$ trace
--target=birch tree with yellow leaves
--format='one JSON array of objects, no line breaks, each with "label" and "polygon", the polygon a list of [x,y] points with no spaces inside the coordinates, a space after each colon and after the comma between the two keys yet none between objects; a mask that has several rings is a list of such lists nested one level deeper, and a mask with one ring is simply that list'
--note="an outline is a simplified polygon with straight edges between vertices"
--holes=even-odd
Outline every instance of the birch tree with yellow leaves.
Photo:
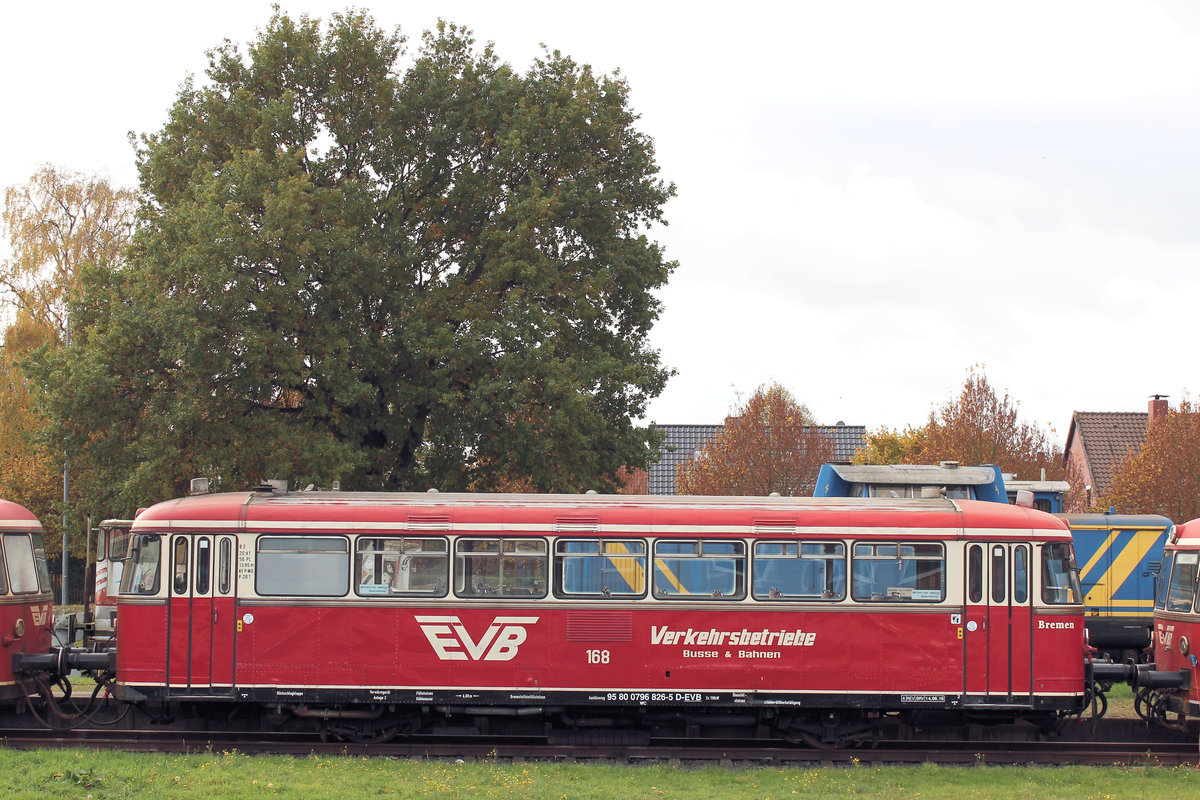
[{"label": "birch tree with yellow leaves", "polygon": [[[0,354],[0,496],[28,507],[52,533],[62,510],[56,506],[62,498],[64,452],[47,441],[48,424],[36,391],[21,367],[31,355],[64,347],[69,338],[68,302],[86,270],[114,270],[122,265],[133,233],[135,205],[133,192],[112,186],[106,178],[43,164],[26,183],[6,188],[0,220],[8,246],[6,255],[0,262],[0,318],[4,324]],[[52,535],[48,538],[52,557],[58,540]]]}]

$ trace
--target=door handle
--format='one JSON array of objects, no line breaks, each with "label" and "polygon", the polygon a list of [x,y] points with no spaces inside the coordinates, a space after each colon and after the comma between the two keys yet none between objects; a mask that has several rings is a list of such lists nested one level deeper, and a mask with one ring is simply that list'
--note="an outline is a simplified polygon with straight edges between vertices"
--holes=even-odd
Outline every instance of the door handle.
[{"label": "door handle", "polygon": [[215,608],[212,613],[212,624],[216,626],[218,619],[218,612]]}]

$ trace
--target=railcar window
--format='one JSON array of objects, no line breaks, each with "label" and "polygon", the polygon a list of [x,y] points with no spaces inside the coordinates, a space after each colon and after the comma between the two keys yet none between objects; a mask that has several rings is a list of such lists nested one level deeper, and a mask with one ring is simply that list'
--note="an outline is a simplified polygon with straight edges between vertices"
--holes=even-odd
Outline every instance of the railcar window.
[{"label": "railcar window", "polygon": [[443,538],[405,537],[360,537],[357,541],[355,573],[358,578],[356,592],[363,596],[387,596],[404,595],[445,596],[448,587],[449,557],[447,541]]},{"label": "railcar window", "polygon": [[840,542],[760,541],[754,544],[753,573],[753,596],[760,600],[784,600],[795,599],[837,601],[846,597],[846,575],[845,544]]},{"label": "railcar window", "polygon": [[317,596],[332,597],[345,595],[349,589],[350,558],[348,541],[341,537],[308,537],[260,536],[257,544],[256,589],[259,595]]},{"label": "railcar window", "polygon": [[1024,545],[1018,545],[1013,552],[1013,571],[1014,577],[1013,598],[1016,603],[1025,603],[1028,599],[1028,548]]},{"label": "railcar window", "polygon": [[547,592],[547,567],[548,555],[546,541],[539,539],[488,538],[484,539],[460,539],[455,542],[456,560],[456,594],[462,597],[544,597]]},{"label": "railcar window", "polygon": [[4,542],[9,580],[13,594],[28,594],[41,592],[32,542],[29,534],[4,534]]},{"label": "railcar window", "polygon": [[977,603],[983,602],[983,551],[981,545],[971,545],[968,550],[968,602]]},{"label": "railcar window", "polygon": [[562,595],[604,598],[625,598],[643,596],[646,588],[647,552],[646,542],[638,540],[558,539],[556,546],[556,566],[558,581],[558,590]]},{"label": "railcar window", "polygon": [[3,555],[3,540],[0,538],[0,594],[8,594],[8,589],[5,562]]},{"label": "railcar window", "polygon": [[121,577],[120,594],[151,595],[157,594],[159,587],[159,571],[161,552],[161,539],[159,535],[143,534],[132,536],[130,554]]},{"label": "railcar window", "polygon": [[886,542],[855,543],[853,554],[852,596],[854,600],[872,602],[941,602],[945,597],[945,557],[943,545],[934,543]]},{"label": "railcar window", "polygon": [[1195,552],[1176,552],[1167,597],[1167,611],[1192,611],[1196,590],[1196,585],[1200,555]]},{"label": "railcar window", "polygon": [[736,600],[745,598],[746,551],[744,542],[720,540],[660,540],[654,544],[654,596],[658,598],[687,599],[707,599],[716,598]]},{"label": "railcar window", "polygon": [[[971,499],[970,487],[961,486],[928,486],[903,484],[904,485],[870,485],[869,490],[869,496],[880,498],[905,498],[944,497],[954,499]],[[933,490],[934,494],[926,494],[926,489]],[[853,494],[849,496],[861,496]]]},{"label": "railcar window", "polygon": [[1072,549],[1068,543],[1053,543],[1042,546],[1042,599],[1044,603],[1053,605],[1081,603],[1082,593],[1080,587]]},{"label": "railcar window", "polygon": [[196,593],[202,596],[208,594],[211,578],[211,546],[209,537],[201,537],[197,540],[196,549]]},{"label": "railcar window", "polygon": [[35,567],[40,588],[43,593],[51,591],[50,579],[43,535],[36,533],[31,535],[31,540],[33,547]]},{"label": "railcar window", "polygon": [[106,550],[108,560],[120,561],[126,557],[130,535],[128,529],[121,529],[113,528],[108,530],[108,542]]},{"label": "railcar window", "polygon": [[1007,577],[1007,554],[1005,548],[1000,545],[995,545],[992,550],[991,565],[992,574],[991,579],[991,603],[1003,603],[1006,599]]},{"label": "railcar window", "polygon": [[1175,551],[1168,551],[1165,555],[1157,576],[1155,604],[1155,608],[1159,610],[1165,610],[1167,594]]},{"label": "railcar window", "polygon": [[222,594],[226,594],[230,591],[231,585],[232,561],[232,542],[229,538],[220,539],[219,551],[218,574],[218,591]]},{"label": "railcar window", "polygon": [[187,590],[188,555],[188,541],[186,537],[180,536],[175,538],[172,553],[173,593],[177,595],[186,594]]}]

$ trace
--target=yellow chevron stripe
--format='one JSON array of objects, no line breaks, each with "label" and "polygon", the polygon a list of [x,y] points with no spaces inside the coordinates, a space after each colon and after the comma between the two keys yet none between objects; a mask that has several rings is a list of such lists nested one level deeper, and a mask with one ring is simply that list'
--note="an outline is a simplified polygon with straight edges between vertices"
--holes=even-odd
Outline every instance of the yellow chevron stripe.
[{"label": "yellow chevron stripe", "polygon": [[1139,563],[1143,559],[1153,543],[1154,538],[1145,531],[1134,531],[1130,541],[1112,562],[1109,572],[1110,592],[1116,592],[1125,582]]},{"label": "yellow chevron stripe", "polygon": [[691,594],[682,585],[678,578],[674,574],[664,563],[664,559],[656,558],[655,563],[656,568],[663,574],[675,589],[677,594]]},{"label": "yellow chevron stripe", "polygon": [[1153,609],[1153,600],[1138,600],[1110,600],[1106,602],[1093,604],[1099,606],[1132,609]]},{"label": "yellow chevron stripe", "polygon": [[1080,571],[1081,578],[1089,574],[1092,569],[1097,563],[1108,551],[1117,536],[1117,532],[1111,532],[1106,540],[1092,555],[1089,561],[1084,565]]},{"label": "yellow chevron stripe", "polygon": [[614,557],[613,553],[630,553],[628,546],[621,542],[605,543],[605,553],[609,562],[613,565],[635,593],[641,593],[644,588],[645,576],[641,558],[635,556],[621,557]]}]

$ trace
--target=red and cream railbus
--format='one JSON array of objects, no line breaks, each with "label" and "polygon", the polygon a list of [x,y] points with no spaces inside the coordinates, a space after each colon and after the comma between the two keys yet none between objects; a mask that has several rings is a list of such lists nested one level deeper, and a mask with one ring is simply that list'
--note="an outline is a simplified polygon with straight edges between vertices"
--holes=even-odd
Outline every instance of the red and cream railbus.
[{"label": "red and cream railbus", "polygon": [[1200,718],[1200,616],[1200,603],[1197,599],[1197,588],[1200,583],[1200,520],[1194,520],[1175,527],[1167,543],[1157,585],[1152,647],[1155,663],[1139,669],[1131,681],[1141,688],[1137,697],[1139,713],[1157,723],[1180,727],[1190,718]]},{"label": "red and cream railbus", "polygon": [[45,554],[43,529],[35,516],[25,508],[13,502],[0,500],[0,701],[10,701],[27,696],[14,671],[14,663],[26,655],[45,654],[50,651],[53,632],[52,596]]},{"label": "red and cream railbus", "polygon": [[119,519],[106,519],[96,528],[97,540],[92,591],[90,597],[90,608],[85,608],[84,630],[86,644],[92,649],[97,649],[109,644],[115,631],[116,609],[116,597],[128,548],[129,531],[133,520]]},{"label": "red and cream railbus", "polygon": [[445,719],[534,719],[566,726],[643,724],[666,719],[769,726],[789,736],[830,743],[858,735],[883,720],[943,711],[986,720],[1032,719],[1043,723],[1080,710],[1085,698],[1083,610],[1068,528],[1050,515],[1000,504],[968,501],[437,494],[288,493],[261,488],[252,492],[192,496],[152,506],[135,519],[118,599],[117,696],[168,713],[181,706],[253,704],[276,720],[316,718],[359,736],[419,729]]}]

